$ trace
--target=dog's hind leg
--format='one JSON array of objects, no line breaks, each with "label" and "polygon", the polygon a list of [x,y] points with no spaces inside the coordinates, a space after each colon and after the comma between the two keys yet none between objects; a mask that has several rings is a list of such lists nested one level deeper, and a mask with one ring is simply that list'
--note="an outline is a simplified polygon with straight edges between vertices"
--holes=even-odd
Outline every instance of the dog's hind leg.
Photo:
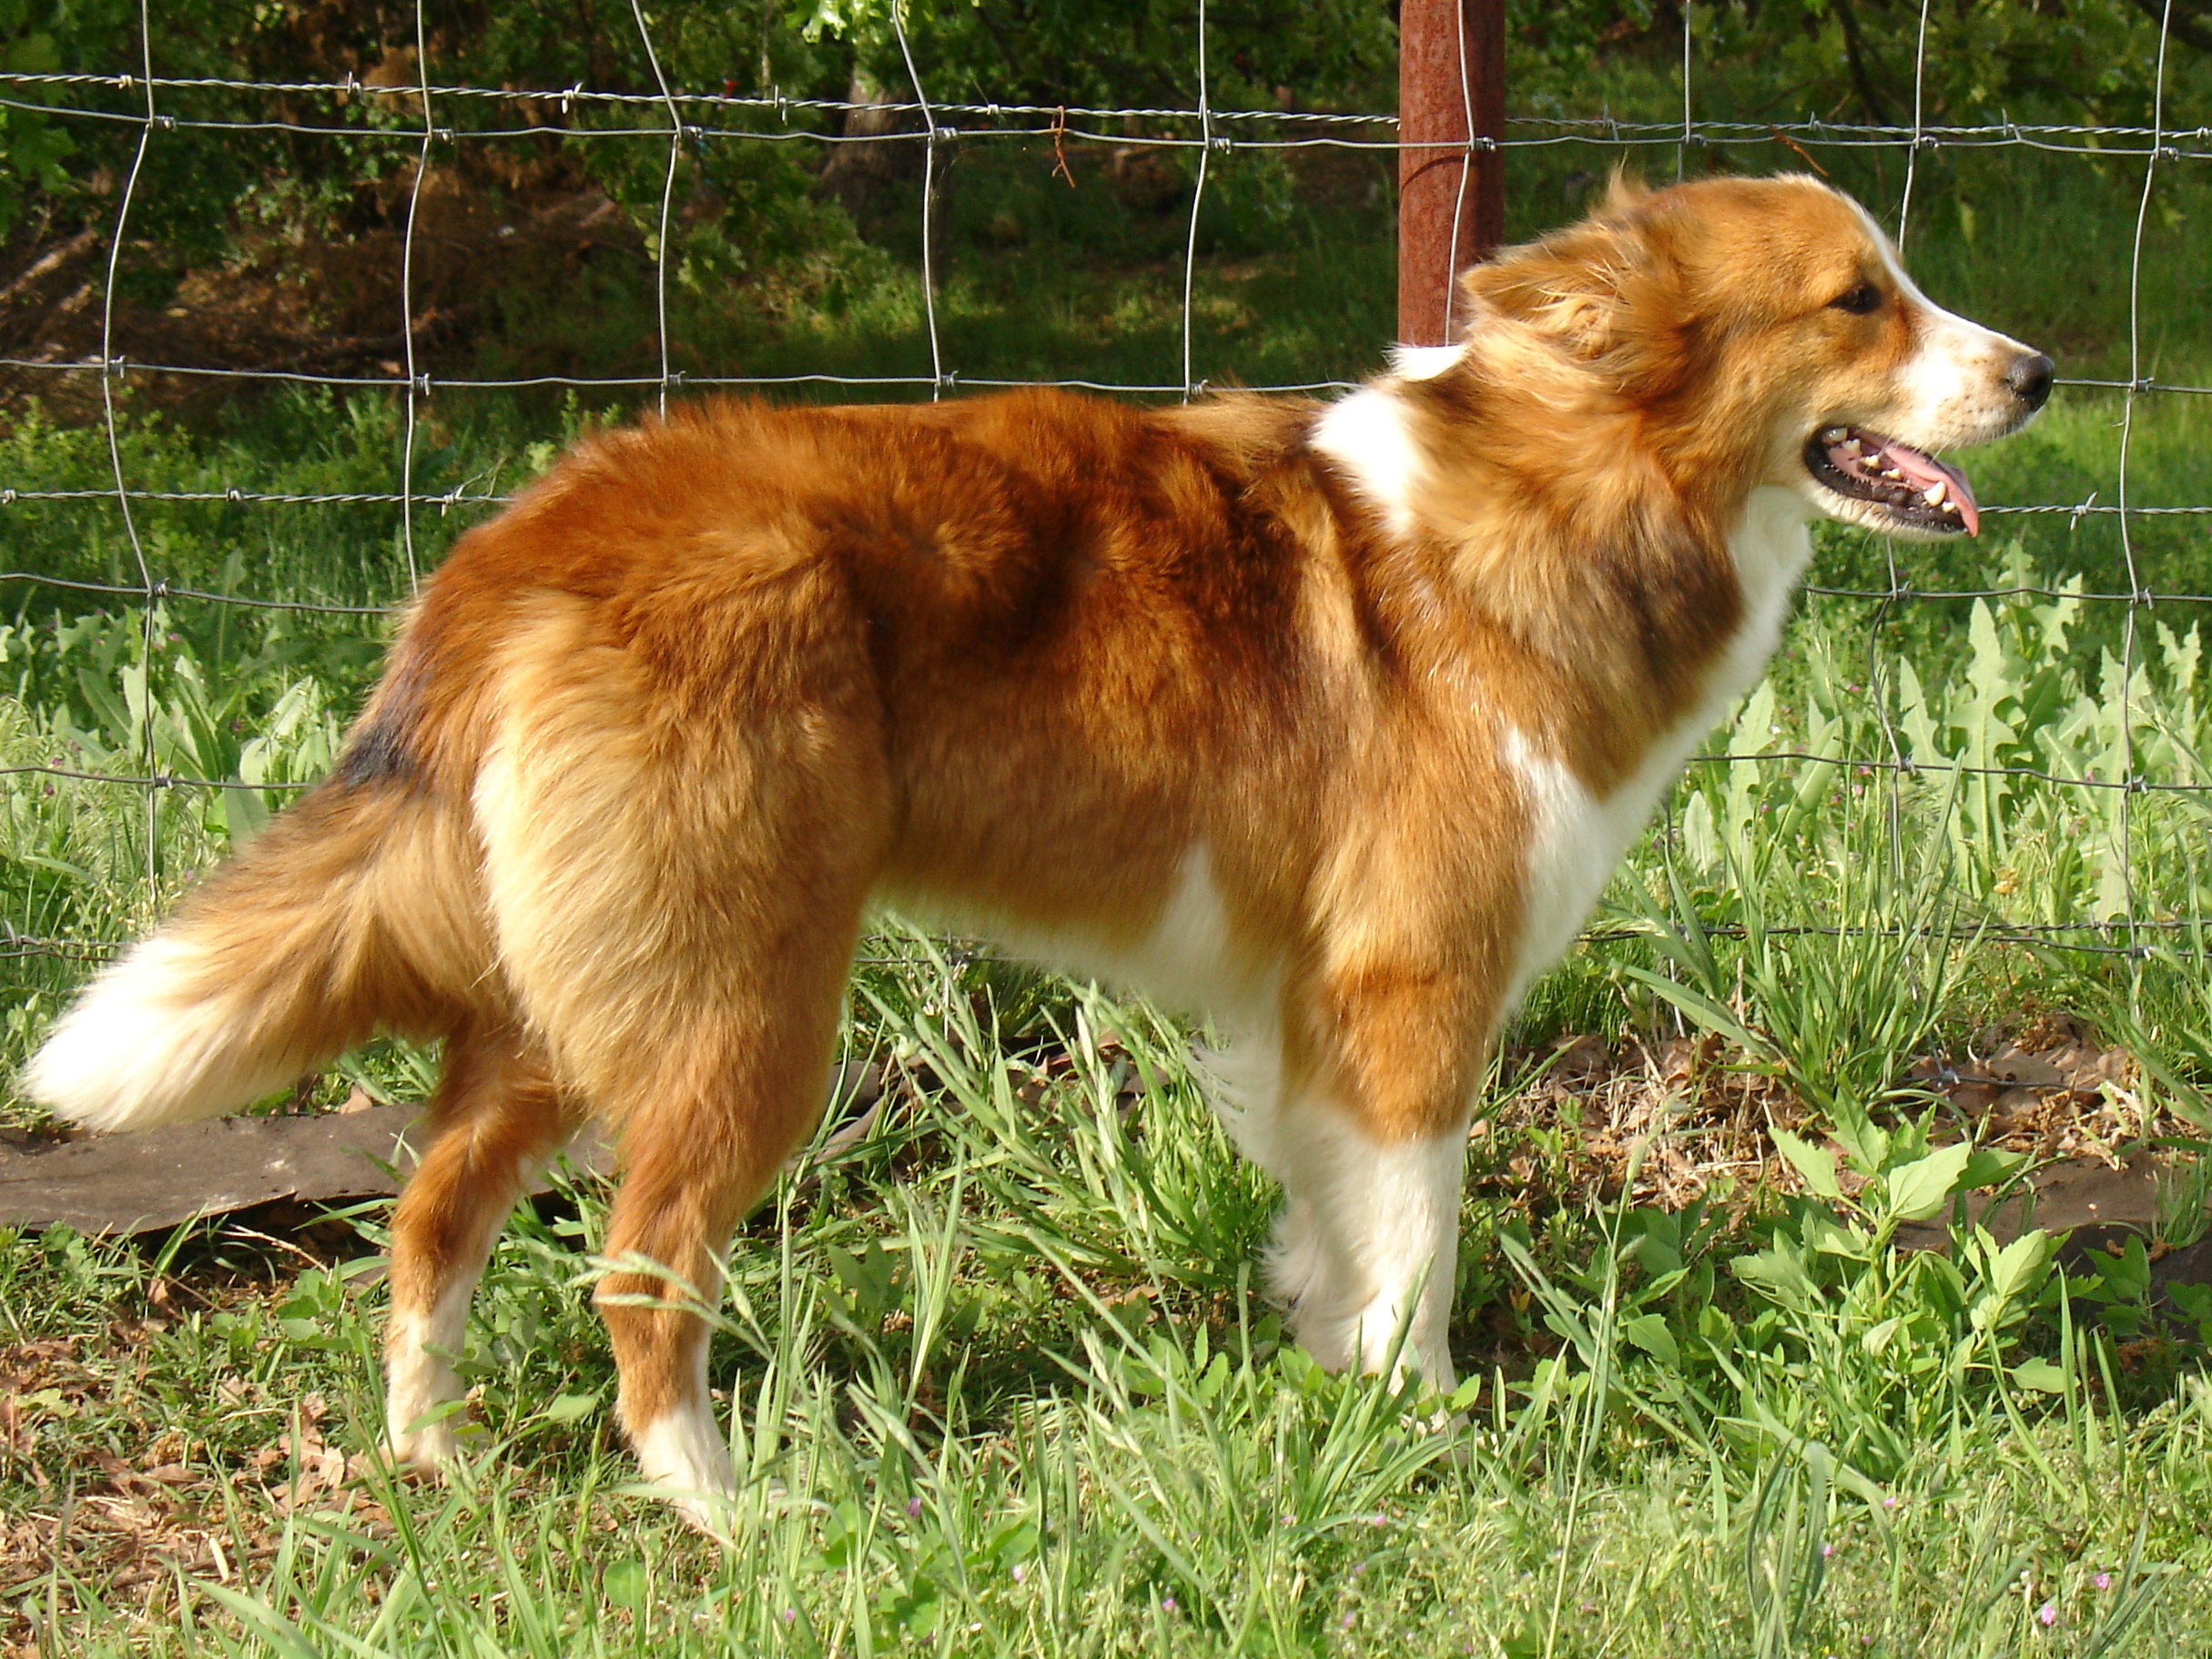
[{"label": "dog's hind leg", "polygon": [[626,1171],[609,1219],[605,1253],[619,1265],[597,1293],[622,1378],[619,1413],[646,1476],[695,1519],[705,1519],[712,1501],[731,1492],[733,1472],[706,1387],[709,1328],[690,1304],[718,1302],[725,1254],[733,1230],[819,1118],[858,911],[857,899],[847,913],[807,918],[754,958],[742,986],[693,1004],[687,1041],[641,1079],[651,1090],[624,1114],[623,1141]]},{"label": "dog's hind leg", "polygon": [[[730,612],[685,612],[681,641],[616,640],[603,615],[574,599],[541,595],[516,614],[533,616],[502,682],[503,724],[480,773],[473,797],[502,972],[533,1031],[543,1032],[556,1076],[616,1131],[624,1168],[604,1247],[616,1265],[598,1291],[621,1375],[619,1411],[647,1477],[697,1519],[734,1479],[705,1389],[706,1324],[685,1302],[720,1299],[723,1252],[732,1230],[821,1111],[852,946],[890,833],[883,737],[853,625],[812,564],[746,589]],[[705,679],[681,673],[685,639],[725,632],[733,663]]]},{"label": "dog's hind leg", "polygon": [[451,1456],[457,1445],[452,1417],[431,1415],[459,1397],[459,1382],[449,1357],[462,1348],[472,1297],[497,1234],[532,1175],[556,1152],[574,1124],[537,1052],[512,1027],[465,1027],[449,1038],[442,1077],[428,1110],[429,1148],[399,1201],[393,1222],[387,1338],[387,1421],[391,1447],[401,1460],[427,1467]]}]

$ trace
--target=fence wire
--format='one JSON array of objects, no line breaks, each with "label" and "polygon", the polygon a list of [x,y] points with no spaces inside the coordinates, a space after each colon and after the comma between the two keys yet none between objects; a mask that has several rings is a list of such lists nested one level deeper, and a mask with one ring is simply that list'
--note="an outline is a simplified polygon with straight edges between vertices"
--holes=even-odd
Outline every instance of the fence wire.
[{"label": "fence wire", "polygon": [[[413,84],[369,86],[358,78],[265,80],[159,76],[147,0],[140,0],[136,69],[0,74],[0,109],[136,128],[136,146],[108,234],[97,354],[62,360],[0,357],[0,369],[96,382],[113,484],[106,489],[47,489],[0,483],[0,513],[23,503],[114,501],[138,582],[97,583],[31,570],[0,571],[0,590],[29,586],[132,602],[150,664],[161,606],[179,603],[336,615],[378,615],[383,607],[300,601],[178,584],[159,575],[140,529],[141,508],[204,503],[265,509],[396,509],[410,591],[424,569],[421,515],[499,507],[511,497],[492,488],[417,489],[421,405],[436,395],[551,388],[650,393],[659,410],[687,390],[835,388],[859,393],[983,390],[1030,386],[1189,400],[1208,387],[1198,355],[1194,298],[1210,161],[1242,151],[1402,150],[1394,114],[1220,108],[1210,96],[1205,0],[1193,0],[1194,106],[1071,106],[933,100],[907,43],[899,6],[889,8],[911,97],[871,102],[695,90],[671,86],[642,0],[630,8],[654,89],[630,93],[582,85],[520,89],[433,81],[430,36],[417,0]],[[2212,784],[2139,774],[2132,713],[2122,711],[2117,775],[1936,760],[1907,753],[1886,696],[1882,629],[1913,602],[2040,600],[2122,608],[2120,696],[2134,698],[2143,618],[2155,608],[2212,606],[2212,594],[2159,590],[2140,567],[2131,526],[2146,520],[2212,515],[2212,503],[2139,501],[2130,470],[2143,400],[2212,396],[2212,387],[2158,379],[2142,343],[2144,240],[2160,169],[2212,161],[2212,128],[2165,125],[2166,0],[2149,125],[1924,121],[1928,5],[1922,0],[1910,123],[1701,119],[1695,109],[1697,6],[1683,5],[1680,121],[1638,122],[1600,116],[1508,116],[1506,135],[1445,148],[1671,150],[1680,177],[1696,150],[1785,147],[1807,162],[1819,151],[1892,151],[1906,162],[1895,221],[1901,248],[1911,235],[1920,159],[1936,150],[2032,150],[2142,165],[2128,273],[2127,379],[2057,378],[2059,393],[2119,394],[2118,450],[2113,478],[2081,500],[1993,502],[1984,516],[2109,520],[2117,526],[2126,591],[2107,592],[2021,582],[1980,588],[1914,587],[1889,553],[1887,587],[1808,587],[1811,594],[1872,608],[1868,683],[1887,753],[1850,755],[1791,747],[1700,754],[1693,768],[1789,763],[1880,781],[1891,806],[1892,853],[1902,845],[1902,784],[1911,777],[2003,778],[2077,792],[2118,792],[2123,914],[2101,919],[1998,926],[1940,935],[2143,960],[2148,937],[2201,941],[2212,922],[2139,914],[2131,852],[2136,797],[2212,795]],[[413,152],[400,248],[401,311],[396,373],[348,373],[130,360],[116,350],[115,306],[137,197],[149,148],[184,132],[333,137]],[[977,377],[949,362],[937,308],[938,173],[948,146],[1044,138],[1064,144],[1195,152],[1181,278],[1179,382]],[[920,146],[919,269],[929,372],[926,375],[695,373],[673,367],[668,300],[671,215],[686,145]],[[481,376],[432,373],[419,361],[416,265],[422,189],[441,154],[466,146],[543,138],[551,131],[569,142],[665,146],[651,259],[656,374]],[[402,434],[393,490],[320,491],[266,479],[198,489],[128,475],[116,399],[135,376],[391,391],[400,400]],[[36,764],[0,766],[0,776],[36,774],[141,792],[147,882],[160,883],[162,801],[173,791],[239,788],[240,779],[185,775],[159,765],[150,707],[136,772]],[[99,958],[122,940],[49,936],[0,915],[0,957]],[[1354,383],[1321,377],[1250,386],[1262,392],[1332,394]],[[250,113],[210,113],[188,102],[206,93],[261,103]],[[825,129],[859,114],[911,126]],[[321,114],[290,117],[278,104],[319,100]],[[1839,933],[1837,927],[1766,928],[1772,935]],[[257,783],[262,791],[302,790],[310,784]],[[1591,941],[1633,936],[1594,928]]]}]

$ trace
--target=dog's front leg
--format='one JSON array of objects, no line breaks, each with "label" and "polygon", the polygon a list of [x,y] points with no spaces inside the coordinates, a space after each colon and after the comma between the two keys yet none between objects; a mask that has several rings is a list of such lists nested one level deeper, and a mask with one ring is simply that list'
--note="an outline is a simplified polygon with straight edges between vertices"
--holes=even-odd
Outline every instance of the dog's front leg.
[{"label": "dog's front leg", "polygon": [[1447,1392],[1456,1380],[1446,1334],[1455,1286],[1457,1230],[1471,1093],[1483,1031],[1464,986],[1433,975],[1412,983],[1383,984],[1373,978],[1336,990],[1308,1030],[1319,1029],[1318,1052],[1301,1054],[1295,1038],[1285,1046],[1283,1086],[1267,1128],[1268,1163],[1284,1185],[1287,1199],[1273,1252],[1273,1283],[1304,1346],[1331,1369],[1413,1371]]},{"label": "dog's front leg", "polygon": [[1287,1099],[1283,1109],[1287,1201],[1277,1229],[1272,1261],[1273,1289],[1290,1310],[1294,1334],[1316,1359],[1332,1369],[1413,1371],[1447,1392],[1456,1380],[1446,1335],[1454,1286],[1466,1137],[1465,1117],[1441,1133],[1393,1141],[1374,1137],[1352,1111],[1315,1091]]}]

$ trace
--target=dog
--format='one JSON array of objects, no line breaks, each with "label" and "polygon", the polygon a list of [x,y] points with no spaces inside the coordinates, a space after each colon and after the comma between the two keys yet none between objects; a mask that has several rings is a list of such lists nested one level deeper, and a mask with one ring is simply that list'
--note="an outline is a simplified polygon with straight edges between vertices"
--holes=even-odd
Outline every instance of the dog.
[{"label": "dog", "polygon": [[1924,298],[1867,212],[1810,177],[1614,187],[1592,217],[1464,274],[1465,339],[1395,353],[1391,369],[1332,402],[1234,395],[1154,410],[1040,389],[928,406],[786,409],[714,401],[583,441],[498,517],[469,531],[422,590],[331,775],[196,886],[168,922],[96,976],[26,1067],[25,1092],[76,1124],[112,1130],[207,1118],[268,1094],[380,1030],[445,1044],[426,1148],[393,1218],[387,1355],[391,1450],[431,1467],[454,1453],[452,1354],[492,1239],[531,1174],[590,1116],[617,1135],[624,1170],[609,1219],[601,1305],[620,1371],[619,1416],[648,1480],[699,1518],[733,1482],[706,1387],[705,1325],[650,1268],[708,1287],[733,1230],[819,1116],[854,944],[872,904],[910,907],[1210,1014],[1256,1059],[1226,1115],[1235,1138],[1285,1189],[1271,1276],[1300,1341],[1330,1368],[1400,1366],[1451,1388],[1446,1333],[1468,1121],[1488,1042],[1531,978],[1564,953],[1661,791],[1771,656],[1821,515],[1910,539],[1974,534],[1980,511],[1964,474],[1933,455],[2016,430],[2048,397],[2050,359]]}]

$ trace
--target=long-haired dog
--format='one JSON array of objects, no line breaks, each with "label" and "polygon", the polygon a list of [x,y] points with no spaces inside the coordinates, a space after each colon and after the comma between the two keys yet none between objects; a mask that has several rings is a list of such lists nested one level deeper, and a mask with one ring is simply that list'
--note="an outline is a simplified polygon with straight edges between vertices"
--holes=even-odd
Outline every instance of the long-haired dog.
[{"label": "long-haired dog", "polygon": [[[26,1090],[66,1118],[107,1130],[201,1118],[265,1095],[380,1030],[445,1043],[426,1154],[396,1209],[390,1273],[389,1432],[403,1458],[440,1460],[472,1286],[524,1179],[590,1115],[612,1127],[625,1163],[605,1245],[705,1287],[734,1229],[820,1113],[851,952],[870,904],[914,905],[1039,956],[1202,1007],[1269,1057],[1268,1081],[1229,1113],[1238,1140],[1285,1189],[1273,1279],[1302,1342],[1330,1367],[1403,1361],[1443,1386],[1465,1140],[1487,1043],[1531,977],[1560,955],[1677,768],[1769,659],[1821,515],[1906,536],[1974,533],[1978,511],[1964,475],[1933,453],[2013,432],[2047,397],[2050,361],[1927,300],[1865,211],[1810,177],[1617,188],[1594,217],[1466,274],[1464,341],[1397,354],[1393,369],[1333,403],[1238,396],[1156,410],[1038,390],[927,407],[795,409],[714,401],[582,443],[498,518],[469,532],[422,591],[334,774],[195,888],[171,920],[97,976],[29,1066]],[[648,1477],[691,1507],[732,1482],[705,1380],[705,1328],[643,1270],[604,1280],[624,1423]]]}]

